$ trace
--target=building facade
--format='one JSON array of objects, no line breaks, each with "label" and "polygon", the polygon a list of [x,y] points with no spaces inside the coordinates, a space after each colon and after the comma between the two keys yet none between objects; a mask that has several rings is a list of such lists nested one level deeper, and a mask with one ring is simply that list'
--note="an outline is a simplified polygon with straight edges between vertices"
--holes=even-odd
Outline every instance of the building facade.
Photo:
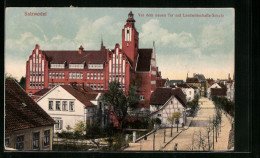
[{"label": "building facade", "polygon": [[135,27],[135,22],[133,13],[131,11],[122,30],[122,50],[117,42],[112,50],[108,49],[104,46],[102,41],[100,50],[92,51],[85,50],[81,45],[77,51],[46,51],[40,49],[39,45],[36,45],[26,64],[26,92],[29,94],[33,94],[44,88],[51,88],[57,85],[68,85],[75,83],[81,86],[85,86],[100,91],[107,90],[110,82],[115,81],[119,83],[121,88],[127,93],[131,83],[137,83],[138,87],[138,94],[141,98],[140,103],[137,107],[142,108],[149,108],[149,102],[151,93],[156,89],[156,80],[159,79],[157,75],[159,73],[156,64],[155,46],[153,42],[153,48],[143,49],[139,49],[139,34]]},{"label": "building facade", "polygon": [[[59,132],[66,129],[69,125],[71,128],[75,128],[77,123],[82,122],[85,124],[91,124],[96,121],[102,126],[104,126],[104,119],[99,119],[98,115],[99,113],[104,114],[105,108],[100,100],[101,94],[93,91],[89,87],[88,89],[84,89],[78,86],[68,85],[59,85],[61,86],[56,86],[36,101],[42,108],[45,111],[55,120],[56,124],[55,123],[54,133]],[[99,117],[102,118],[102,116]]]},{"label": "building facade", "polygon": [[[161,121],[162,126],[167,127],[172,127],[172,123],[168,119],[173,116],[171,115],[176,112],[180,112],[179,125],[183,127],[186,123],[186,107],[187,109],[185,95],[180,88],[173,89],[171,88],[158,88],[152,93],[150,101],[150,109],[151,115],[150,113],[150,118],[159,118]],[[177,128],[177,125],[174,121],[173,126]]]},{"label": "building facade", "polygon": [[52,146],[53,136],[54,129],[53,128],[55,123],[53,119],[31,98],[27,95],[25,91],[13,80],[6,80],[5,85],[5,147],[7,147],[7,150],[11,148],[18,150],[52,150]]}]

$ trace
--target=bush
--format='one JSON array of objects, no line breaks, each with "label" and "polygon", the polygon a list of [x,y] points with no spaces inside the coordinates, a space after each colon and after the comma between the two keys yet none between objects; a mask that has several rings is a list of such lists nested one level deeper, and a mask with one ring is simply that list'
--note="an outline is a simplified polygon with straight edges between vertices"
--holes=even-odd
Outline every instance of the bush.
[{"label": "bush", "polygon": [[129,122],[125,121],[123,125],[123,128],[138,129],[147,129],[149,125],[148,121],[146,120],[136,120],[133,122]]},{"label": "bush", "polygon": [[214,103],[217,109],[222,109],[233,117],[234,117],[235,111],[235,107],[234,102],[231,101],[224,97],[220,97],[214,96],[212,99],[212,100]]}]

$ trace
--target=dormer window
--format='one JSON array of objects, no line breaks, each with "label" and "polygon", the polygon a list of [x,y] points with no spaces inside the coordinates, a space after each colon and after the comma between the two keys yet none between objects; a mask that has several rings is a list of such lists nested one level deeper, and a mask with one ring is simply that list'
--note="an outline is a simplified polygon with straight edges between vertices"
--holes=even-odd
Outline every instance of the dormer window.
[{"label": "dormer window", "polygon": [[88,69],[103,69],[103,64],[88,64]]},{"label": "dormer window", "polygon": [[83,69],[84,68],[84,64],[69,64],[69,69]]},{"label": "dormer window", "polygon": [[65,64],[51,64],[51,69],[64,69],[65,68]]}]

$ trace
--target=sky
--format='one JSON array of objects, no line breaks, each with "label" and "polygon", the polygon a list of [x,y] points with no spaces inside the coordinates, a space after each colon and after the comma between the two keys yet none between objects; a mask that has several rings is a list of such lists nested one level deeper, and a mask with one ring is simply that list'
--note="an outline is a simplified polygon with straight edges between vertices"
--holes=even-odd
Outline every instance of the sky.
[{"label": "sky", "polygon": [[[106,47],[112,50],[117,42],[121,45],[122,40],[121,36],[123,27],[130,11],[134,13],[135,26],[139,34],[139,48],[151,48],[155,41],[156,63],[162,73],[162,78],[186,80],[187,74],[190,78],[194,73],[204,74],[205,78],[222,79],[227,79],[229,72],[233,77],[234,71],[234,27],[234,9],[230,8],[215,9],[175,8],[78,8],[73,7],[69,8],[6,8],[5,27],[5,72],[19,80],[26,72],[26,63],[36,44],[39,44],[41,50],[77,50],[81,44],[85,50],[96,50],[100,49],[101,36]],[[46,16],[25,16],[29,12],[38,13],[46,13]],[[190,17],[191,13],[193,15],[212,15],[209,17]]]}]

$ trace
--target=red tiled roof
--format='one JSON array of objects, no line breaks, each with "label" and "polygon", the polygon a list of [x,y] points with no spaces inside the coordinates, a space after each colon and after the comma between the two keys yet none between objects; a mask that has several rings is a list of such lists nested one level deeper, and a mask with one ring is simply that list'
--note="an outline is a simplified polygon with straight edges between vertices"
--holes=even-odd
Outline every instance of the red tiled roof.
[{"label": "red tiled roof", "polygon": [[152,54],[152,49],[139,49],[138,51],[139,55],[138,59],[137,66],[136,70],[139,71],[150,71],[151,60]]},{"label": "red tiled roof", "polygon": [[184,107],[186,107],[185,102],[186,104],[186,99],[185,95],[180,88],[173,89],[171,88],[158,88],[151,94],[150,103],[150,104],[155,105],[163,105],[169,100],[171,96],[175,96],[181,103]]},{"label": "red tiled roof", "polygon": [[207,81],[209,85],[210,86],[211,86],[216,82],[213,80],[207,80]]},{"label": "red tiled roof", "polygon": [[190,87],[194,89],[198,89],[199,88],[193,85],[189,85]]},{"label": "red tiled roof", "polygon": [[226,93],[227,89],[225,88],[211,88],[211,96],[226,96]]},{"label": "red tiled roof", "polygon": [[167,80],[168,79],[163,79],[159,80],[156,80],[156,87],[163,87]]},{"label": "red tiled roof", "polygon": [[5,114],[6,112],[5,120],[5,132],[7,133],[21,130],[39,127],[44,126],[51,126],[56,123],[55,122],[33,99],[27,95],[25,91],[13,80],[6,80],[5,85]]},{"label": "red tiled roof", "polygon": [[61,85],[62,89],[63,88],[77,99],[86,106],[94,106],[94,104],[89,101],[96,99],[95,98],[97,97],[98,93],[93,91],[91,88],[84,88],[84,89],[81,87],[77,86]]},{"label": "red tiled roof", "polygon": [[[82,63],[86,62],[86,64],[90,63],[97,64],[102,64],[107,61],[107,54],[106,50],[104,51],[84,51],[80,54],[79,55],[78,51],[42,51],[48,61],[52,64],[63,64],[66,60],[67,64],[66,68],[68,68],[68,64],[84,64]],[[89,69],[88,68],[86,65],[85,69]]]},{"label": "red tiled roof", "polygon": [[186,88],[192,88],[190,86],[185,83],[180,83],[182,84],[177,84],[177,87]]},{"label": "red tiled roof", "polygon": [[45,88],[33,94],[34,95],[38,96],[42,96],[47,93],[50,89],[49,88]]},{"label": "red tiled roof", "polygon": [[186,83],[199,83],[199,82],[198,78],[193,78],[195,77],[191,78],[187,78],[186,80]]}]

